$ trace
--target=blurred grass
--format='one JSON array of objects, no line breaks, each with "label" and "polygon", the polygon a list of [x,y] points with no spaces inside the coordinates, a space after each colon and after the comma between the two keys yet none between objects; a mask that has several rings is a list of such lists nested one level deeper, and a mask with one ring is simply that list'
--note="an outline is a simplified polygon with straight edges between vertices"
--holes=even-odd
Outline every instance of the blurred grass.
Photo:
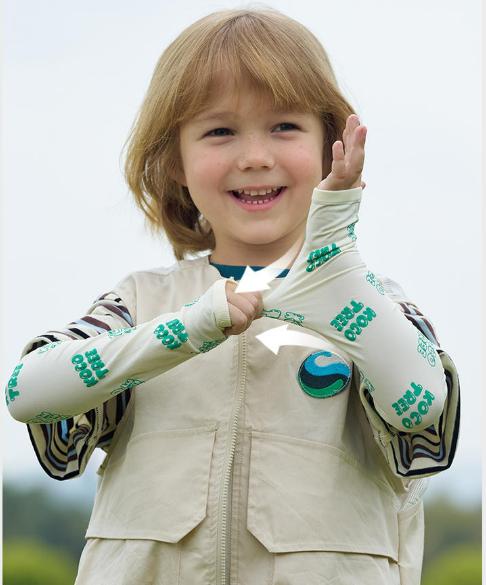
[{"label": "blurred grass", "polygon": [[12,540],[4,543],[3,554],[3,585],[72,585],[75,581],[77,570],[77,562],[71,556],[60,550],[44,545],[38,541],[30,540]]},{"label": "blurred grass", "polygon": [[48,490],[35,486],[27,486],[4,482],[3,489],[3,537],[5,542],[24,540],[34,541],[63,552],[76,561],[80,557],[84,544],[84,537],[88,524],[91,511],[89,506],[73,500],[62,500],[50,494]]},{"label": "blurred grass", "polygon": [[436,556],[434,560],[428,565],[423,573],[422,585],[481,585],[482,565],[482,555],[481,546],[465,545],[461,545],[447,550],[442,555]]},{"label": "blurred grass", "polygon": [[[445,552],[466,545],[473,547],[481,547],[482,531],[482,524],[481,505],[479,501],[474,505],[460,506],[448,497],[443,495],[424,504],[425,517],[424,569],[434,562],[438,557],[442,557]],[[463,585],[460,580],[455,585]]]}]

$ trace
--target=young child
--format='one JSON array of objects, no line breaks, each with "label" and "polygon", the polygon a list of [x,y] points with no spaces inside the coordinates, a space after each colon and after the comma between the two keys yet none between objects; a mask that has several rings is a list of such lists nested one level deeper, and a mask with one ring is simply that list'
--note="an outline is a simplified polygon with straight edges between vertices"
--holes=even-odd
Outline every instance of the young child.
[{"label": "young child", "polygon": [[[36,455],[47,474],[60,481],[80,476],[96,446],[106,451],[75,585],[325,585],[419,585],[423,550],[423,494],[428,477],[451,466],[459,427],[459,385],[454,363],[439,345],[431,324],[393,280],[372,274],[358,254],[355,229],[364,184],[361,178],[366,130],[340,92],[325,50],[307,28],[277,11],[240,9],[215,12],[190,25],[163,51],[129,141],[126,166],[127,181],[153,229],[165,231],[177,261],[171,266],[132,273],[96,300],[84,317],[29,341],[6,387],[6,402],[13,417],[27,424]],[[264,272],[269,287],[242,293],[235,288],[247,265]],[[280,350],[269,349],[276,332]]]}]

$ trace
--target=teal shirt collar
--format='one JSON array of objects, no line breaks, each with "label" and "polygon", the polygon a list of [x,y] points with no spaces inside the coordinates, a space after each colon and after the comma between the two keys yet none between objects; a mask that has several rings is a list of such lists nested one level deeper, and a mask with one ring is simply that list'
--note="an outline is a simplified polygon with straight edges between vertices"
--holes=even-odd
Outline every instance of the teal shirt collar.
[{"label": "teal shirt collar", "polygon": [[[221,264],[209,261],[209,265],[210,264],[216,267],[222,277],[227,278],[233,277],[236,281],[241,279],[246,268],[246,266],[231,265]],[[277,278],[282,278],[286,276],[290,268],[285,268],[280,274]],[[252,269],[256,271],[261,270],[264,266],[251,266]]]}]

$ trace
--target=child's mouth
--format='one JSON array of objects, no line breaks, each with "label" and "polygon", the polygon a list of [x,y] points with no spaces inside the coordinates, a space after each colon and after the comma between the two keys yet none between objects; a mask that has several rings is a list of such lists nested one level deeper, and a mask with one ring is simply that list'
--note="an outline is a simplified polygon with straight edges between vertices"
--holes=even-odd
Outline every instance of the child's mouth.
[{"label": "child's mouth", "polygon": [[242,194],[240,195],[233,191],[229,191],[234,201],[242,208],[251,211],[262,211],[270,208],[281,199],[281,197],[286,188],[285,185],[276,190],[275,194],[269,194],[261,196],[251,196]]}]

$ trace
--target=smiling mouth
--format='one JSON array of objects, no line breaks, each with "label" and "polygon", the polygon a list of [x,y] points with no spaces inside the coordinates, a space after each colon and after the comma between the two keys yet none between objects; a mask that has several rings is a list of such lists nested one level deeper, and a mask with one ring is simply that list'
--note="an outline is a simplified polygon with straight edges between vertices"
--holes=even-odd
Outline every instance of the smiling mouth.
[{"label": "smiling mouth", "polygon": [[229,191],[236,199],[253,204],[254,205],[258,205],[272,200],[279,196],[285,188],[285,185],[274,190],[270,193],[263,195],[257,195],[253,196],[242,193],[241,194],[236,191]]}]

